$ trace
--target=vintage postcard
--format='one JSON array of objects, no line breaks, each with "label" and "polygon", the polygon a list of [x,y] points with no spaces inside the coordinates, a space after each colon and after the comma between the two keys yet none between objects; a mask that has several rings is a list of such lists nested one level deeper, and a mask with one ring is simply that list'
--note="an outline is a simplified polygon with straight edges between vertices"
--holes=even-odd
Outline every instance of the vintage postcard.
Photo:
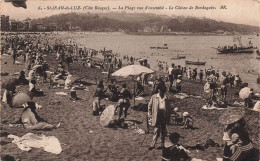
[{"label": "vintage postcard", "polygon": [[95,160],[142,161],[150,160],[179,161],[259,161],[259,153],[260,71],[259,65],[260,59],[260,0],[128,0],[0,0],[1,25],[1,52],[0,63],[1,105],[0,148],[2,161],[72,161],[76,160],[89,161]]}]

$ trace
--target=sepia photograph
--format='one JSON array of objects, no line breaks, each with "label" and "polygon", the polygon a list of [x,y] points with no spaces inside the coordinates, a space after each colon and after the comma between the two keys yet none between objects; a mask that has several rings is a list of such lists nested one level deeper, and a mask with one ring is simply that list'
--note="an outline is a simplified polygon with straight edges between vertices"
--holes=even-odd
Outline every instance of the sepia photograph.
[{"label": "sepia photograph", "polygon": [[259,132],[260,92],[260,0],[254,0],[77,0],[0,0],[1,29],[0,82],[1,101],[0,148],[1,161],[146,161],[260,161],[260,136]]}]

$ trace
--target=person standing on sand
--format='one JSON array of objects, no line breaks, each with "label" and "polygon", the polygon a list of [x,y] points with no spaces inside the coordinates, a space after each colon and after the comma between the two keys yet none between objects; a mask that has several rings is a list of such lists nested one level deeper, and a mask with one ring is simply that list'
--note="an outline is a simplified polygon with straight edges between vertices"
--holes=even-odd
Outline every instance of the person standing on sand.
[{"label": "person standing on sand", "polygon": [[13,63],[14,65],[17,57],[17,55],[16,51],[17,53],[16,48],[13,48],[13,52],[12,56],[13,60]]},{"label": "person standing on sand", "polygon": [[167,132],[166,123],[167,125],[170,121],[171,112],[170,103],[170,102],[167,96],[165,95],[166,91],[166,86],[162,83],[160,83],[157,87],[158,93],[152,96],[148,105],[148,118],[151,118],[152,122],[151,126],[154,126],[154,132],[153,139],[151,145],[148,150],[151,150],[155,148],[155,145],[160,134],[161,132],[161,146],[157,148],[160,149],[164,147],[165,139]]},{"label": "person standing on sand", "polygon": [[115,112],[119,107],[118,120],[120,120],[122,115],[124,109],[124,119],[126,119],[127,115],[128,108],[130,107],[130,103],[129,99],[133,98],[132,97],[131,93],[130,92],[126,87],[126,84],[124,84],[123,83],[122,88],[119,94],[119,98],[120,98],[116,104],[115,107]]},{"label": "person standing on sand", "polygon": [[108,65],[108,69],[107,82],[110,80],[110,76],[113,72],[113,63],[109,63]]},{"label": "person standing on sand", "polygon": [[215,75],[215,71],[213,70],[212,70],[210,75],[207,77],[207,81],[210,85],[210,91],[211,89],[210,94],[210,98],[211,100],[214,96],[216,87],[216,82],[217,80]]},{"label": "person standing on sand", "polygon": [[200,82],[201,83],[203,79],[203,70],[200,70],[199,74]]},{"label": "person standing on sand", "polygon": [[171,67],[168,68],[168,77],[170,82],[169,89],[170,90],[171,90],[173,83],[173,72],[174,64],[172,63]]},{"label": "person standing on sand", "polygon": [[221,76],[220,77],[220,86],[221,100],[224,101],[226,100],[227,90],[227,82],[228,84],[227,80],[226,73],[227,72],[223,71]]}]

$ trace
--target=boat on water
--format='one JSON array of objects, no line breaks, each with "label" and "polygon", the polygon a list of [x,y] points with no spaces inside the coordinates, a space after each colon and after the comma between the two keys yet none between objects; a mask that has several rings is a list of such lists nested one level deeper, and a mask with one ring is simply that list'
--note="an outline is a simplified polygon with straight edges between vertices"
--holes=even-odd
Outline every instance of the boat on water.
[{"label": "boat on water", "polygon": [[151,49],[168,49],[167,43],[163,43],[165,44],[162,46],[155,46],[149,48]]},{"label": "boat on water", "polygon": [[[241,42],[241,37],[234,37],[233,40],[235,44],[232,46],[219,46],[218,48],[214,48],[221,54],[234,53],[252,53],[254,52],[254,48],[252,43],[253,42],[249,41],[248,46],[243,46]],[[235,43],[238,42],[238,44]]]},{"label": "boat on water", "polygon": [[190,61],[186,60],[185,63],[191,65],[205,65],[206,63],[207,62],[198,61],[200,60],[194,61]]},{"label": "boat on water", "polygon": [[174,59],[186,59],[186,56],[181,56],[177,55],[176,57],[169,58],[173,60]]}]

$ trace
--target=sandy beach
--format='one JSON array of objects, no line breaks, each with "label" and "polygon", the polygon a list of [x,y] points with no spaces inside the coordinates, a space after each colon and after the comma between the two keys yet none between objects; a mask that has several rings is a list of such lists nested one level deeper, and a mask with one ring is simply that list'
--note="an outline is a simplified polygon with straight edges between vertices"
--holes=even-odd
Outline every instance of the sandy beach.
[{"label": "sandy beach", "polygon": [[[34,101],[42,106],[42,109],[37,109],[37,113],[43,118],[51,123],[55,123],[61,122],[61,127],[51,131],[33,131],[34,134],[43,134],[47,136],[54,136],[58,138],[61,143],[62,149],[62,153],[58,155],[52,154],[40,149],[33,149],[29,152],[22,151],[6,137],[9,133],[20,137],[29,132],[31,132],[21,127],[10,127],[9,124],[14,123],[20,119],[23,108],[11,108],[5,104],[1,104],[1,156],[5,155],[9,155],[13,156],[17,159],[32,161],[33,160],[125,160],[161,160],[161,150],[148,151],[147,149],[150,145],[152,138],[151,133],[147,136],[142,147],[140,145],[145,135],[136,134],[134,129],[123,129],[119,128],[115,129],[108,128],[104,128],[99,125],[99,117],[92,116],[92,105],[93,97],[96,87],[96,80],[106,79],[107,74],[102,74],[102,70],[94,68],[83,67],[81,61],[72,63],[69,71],[73,76],[84,77],[82,80],[85,84],[88,90],[77,90],[77,95],[80,99],[75,101],[69,100],[70,96],[69,91],[62,88],[49,89],[48,83],[41,84],[37,87],[44,91],[45,96],[32,98]],[[200,83],[198,79],[196,82],[190,82],[185,78],[182,84],[182,93],[193,95],[185,99],[176,99],[172,93],[167,94],[171,101],[171,106],[179,108],[181,112],[188,111],[195,121],[194,124],[195,129],[181,129],[180,126],[172,125],[168,126],[170,133],[177,132],[182,136],[179,143],[186,146],[194,146],[197,144],[203,144],[210,138],[220,145],[222,144],[223,128],[218,121],[218,119],[223,110],[204,110],[200,108],[205,105],[203,87],[204,83]],[[260,124],[259,119],[259,113],[246,108],[246,115],[245,119],[247,120],[250,136],[255,146],[259,148],[259,128]],[[24,63],[20,65],[12,64],[12,60],[11,56],[1,55],[1,72],[8,72],[9,76],[1,76],[1,82],[6,82],[8,79],[18,77],[18,75],[12,75],[27,67]],[[145,121],[147,114],[147,106],[146,101],[136,101],[137,108],[143,103],[141,110],[137,111],[133,107],[128,111],[129,115],[126,120],[134,122],[140,128],[146,130]],[[204,150],[190,150],[189,157],[210,161],[213,161],[222,157],[222,147],[210,147]],[[239,92],[239,88],[228,88],[227,100],[231,107],[235,101],[243,101],[236,97],[234,93]],[[53,71],[56,66],[55,53],[52,53],[44,57],[50,66],[50,71]],[[133,82],[129,79],[120,79],[117,84],[119,85],[126,81],[129,89],[133,92]],[[149,100],[151,96],[151,86],[145,87],[145,100]],[[28,85],[18,86],[16,90],[21,91],[28,91]],[[101,100],[101,104],[106,106],[116,103],[105,100]],[[66,96],[56,95],[55,92],[64,92],[69,94]],[[53,105],[52,102],[61,101],[60,105]],[[23,62],[20,57],[17,61]],[[192,96],[202,96],[197,98]],[[130,104],[133,105],[133,99]]]}]

